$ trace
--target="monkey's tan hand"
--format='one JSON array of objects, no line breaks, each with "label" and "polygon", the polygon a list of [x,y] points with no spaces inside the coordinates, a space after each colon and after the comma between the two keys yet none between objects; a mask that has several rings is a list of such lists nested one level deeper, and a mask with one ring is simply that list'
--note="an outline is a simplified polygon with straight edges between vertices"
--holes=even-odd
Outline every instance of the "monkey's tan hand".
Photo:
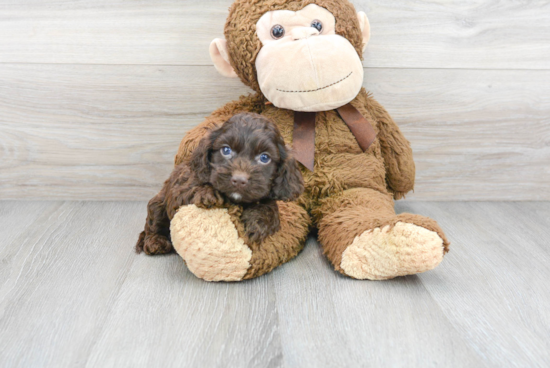
[{"label": "monkey's tan hand", "polygon": [[239,281],[243,279],[251,265],[252,251],[239,236],[238,232],[226,208],[203,209],[194,205],[182,206],[172,220],[170,230],[174,248],[186,263],[189,270],[198,277],[208,281]]},{"label": "monkey's tan hand", "polygon": [[240,220],[241,212],[226,208],[204,209],[191,205],[181,207],[170,223],[170,231],[173,247],[185,262],[190,272],[202,279],[208,281],[239,281],[260,276],[295,257],[303,247],[306,238],[309,231],[310,220],[306,211],[294,202],[279,202],[278,209],[281,230],[269,237],[259,246],[248,246],[245,239],[246,235],[241,233],[242,227]]}]

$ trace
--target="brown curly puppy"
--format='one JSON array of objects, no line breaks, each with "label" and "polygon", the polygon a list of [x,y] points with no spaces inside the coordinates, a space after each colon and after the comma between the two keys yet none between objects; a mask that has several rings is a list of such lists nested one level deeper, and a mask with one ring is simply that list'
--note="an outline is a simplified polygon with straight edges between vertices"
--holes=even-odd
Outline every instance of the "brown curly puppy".
[{"label": "brown curly puppy", "polygon": [[289,201],[297,199],[304,190],[303,180],[297,163],[286,147],[278,129],[270,120],[260,115],[251,113],[241,113],[231,118],[203,139],[189,160],[177,165],[159,193],[148,203],[148,214],[144,230],[140,235],[135,248],[137,253],[156,254],[164,254],[173,250],[170,238],[170,221],[181,206],[191,204],[204,208],[223,207],[228,202],[242,205],[243,209],[241,216],[249,241],[259,243],[280,229],[279,213],[276,200]]}]

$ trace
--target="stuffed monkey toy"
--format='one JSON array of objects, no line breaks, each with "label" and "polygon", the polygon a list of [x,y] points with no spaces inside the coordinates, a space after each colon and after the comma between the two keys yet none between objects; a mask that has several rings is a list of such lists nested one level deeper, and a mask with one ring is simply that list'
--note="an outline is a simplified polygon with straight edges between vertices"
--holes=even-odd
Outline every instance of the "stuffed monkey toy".
[{"label": "stuffed monkey toy", "polygon": [[208,281],[236,281],[258,277],[295,257],[303,247],[307,236],[313,227],[318,228],[318,240],[334,269],[347,276],[358,279],[382,280],[431,270],[440,263],[449,246],[446,236],[434,220],[419,215],[404,213],[396,216],[393,199],[399,199],[414,188],[415,168],[410,145],[385,109],[362,88],[363,76],[362,55],[370,36],[369,21],[363,12],[356,13],[352,4],[346,0],[236,0],[230,8],[225,28],[225,39],[215,39],[210,46],[210,54],[217,70],[226,77],[237,77],[256,92],[227,104],[214,112],[202,123],[187,133],[180,145],[175,164],[188,159],[203,137],[234,115],[241,112],[253,112],[266,116],[276,123],[287,144],[293,145],[295,156],[300,161],[306,190],[296,202],[279,202],[281,230],[257,245],[247,239],[236,209],[204,209],[191,205],[181,207],[171,221],[171,237],[173,246],[196,276]]}]

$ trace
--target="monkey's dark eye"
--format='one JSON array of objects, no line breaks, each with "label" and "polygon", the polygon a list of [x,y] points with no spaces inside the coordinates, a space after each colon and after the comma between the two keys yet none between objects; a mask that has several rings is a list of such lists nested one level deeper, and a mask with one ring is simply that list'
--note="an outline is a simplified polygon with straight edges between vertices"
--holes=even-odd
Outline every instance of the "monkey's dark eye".
[{"label": "monkey's dark eye", "polygon": [[220,151],[223,156],[227,157],[231,156],[232,152],[232,149],[228,146],[223,146]]},{"label": "monkey's dark eye", "polygon": [[322,23],[318,20],[314,20],[311,24],[312,27],[316,29],[321,33],[323,28],[323,27]]},{"label": "monkey's dark eye", "polygon": [[278,39],[282,38],[285,34],[285,31],[283,26],[279,25],[274,25],[271,30],[271,34],[274,39]]},{"label": "monkey's dark eye", "polygon": [[263,164],[267,164],[271,162],[271,159],[269,155],[264,153],[259,156],[259,161]]}]

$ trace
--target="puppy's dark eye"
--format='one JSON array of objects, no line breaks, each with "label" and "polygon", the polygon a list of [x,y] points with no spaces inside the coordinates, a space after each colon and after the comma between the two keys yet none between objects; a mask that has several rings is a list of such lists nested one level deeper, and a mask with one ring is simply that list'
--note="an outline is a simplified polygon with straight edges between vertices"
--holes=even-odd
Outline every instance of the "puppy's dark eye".
[{"label": "puppy's dark eye", "polygon": [[271,159],[269,155],[264,153],[260,155],[259,158],[260,163],[265,164],[267,164],[271,162]]},{"label": "puppy's dark eye", "polygon": [[223,156],[227,157],[231,156],[232,152],[232,149],[228,146],[223,146],[220,151]]},{"label": "puppy's dark eye", "polygon": [[322,23],[318,20],[314,20],[311,24],[311,28],[312,27],[316,29],[317,29],[321,34],[323,27]]},{"label": "puppy's dark eye", "polygon": [[274,39],[278,39],[282,38],[285,34],[285,30],[283,26],[279,25],[276,25],[272,27],[271,31],[271,35]]}]

